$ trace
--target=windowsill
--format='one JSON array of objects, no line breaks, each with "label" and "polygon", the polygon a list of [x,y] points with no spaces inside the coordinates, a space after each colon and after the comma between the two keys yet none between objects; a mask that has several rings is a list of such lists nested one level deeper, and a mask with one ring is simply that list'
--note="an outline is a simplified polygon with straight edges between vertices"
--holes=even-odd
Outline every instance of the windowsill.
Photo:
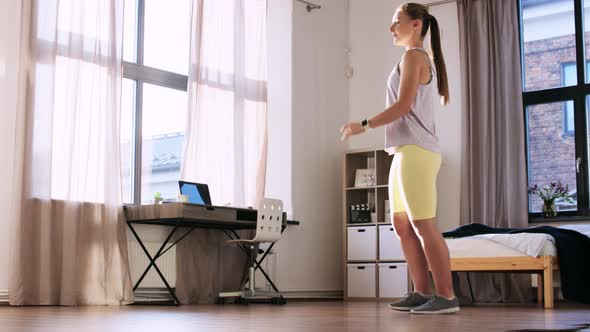
[{"label": "windowsill", "polygon": [[586,222],[590,223],[590,216],[557,216],[555,217],[549,218],[541,217],[537,217],[529,218],[529,224],[543,223],[562,222]]}]

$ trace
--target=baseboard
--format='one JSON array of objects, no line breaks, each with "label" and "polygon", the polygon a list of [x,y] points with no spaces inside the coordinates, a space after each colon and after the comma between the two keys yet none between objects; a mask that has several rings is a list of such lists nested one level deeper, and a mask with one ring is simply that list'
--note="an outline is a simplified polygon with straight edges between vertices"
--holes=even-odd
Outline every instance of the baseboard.
[{"label": "baseboard", "polygon": [[[338,301],[342,300],[344,295],[342,290],[315,290],[313,291],[285,291],[281,292],[284,298],[292,300],[316,300],[320,301],[324,300],[329,301]],[[166,288],[138,288],[135,292],[135,298],[137,302],[150,301],[170,301],[170,296]]]},{"label": "baseboard", "polygon": [[[297,300],[343,300],[343,290],[316,290],[314,291],[286,291],[282,292],[283,296],[288,299]],[[164,301],[169,300],[169,294],[166,288],[140,288],[134,293],[137,300],[144,299],[154,301]],[[7,304],[9,301],[8,290],[0,290],[0,304]]]},{"label": "baseboard", "polygon": [[8,290],[0,290],[0,304],[8,304],[9,300],[9,295]]},{"label": "baseboard", "polygon": [[344,295],[342,290],[316,290],[314,291],[285,291],[281,292],[285,298],[289,299],[298,300],[342,300]]},{"label": "baseboard", "polygon": [[[325,290],[319,291],[315,291],[288,291],[282,292],[283,296],[288,299],[299,300],[343,300],[343,290]],[[162,301],[169,300],[169,294],[166,288],[139,288],[135,293],[135,297],[138,299],[147,299],[155,301]],[[8,290],[0,290],[0,304],[7,304],[9,301],[9,297]]]}]

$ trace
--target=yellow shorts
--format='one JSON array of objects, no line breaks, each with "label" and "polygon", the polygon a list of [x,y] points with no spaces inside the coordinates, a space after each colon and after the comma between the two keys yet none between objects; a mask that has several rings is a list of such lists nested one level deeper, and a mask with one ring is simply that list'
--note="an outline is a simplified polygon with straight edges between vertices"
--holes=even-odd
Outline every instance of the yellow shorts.
[{"label": "yellow shorts", "polygon": [[393,213],[406,212],[410,220],[430,219],[436,217],[437,201],[437,195],[436,184],[437,176],[441,166],[441,154],[427,150],[416,145],[403,145],[396,148],[389,175],[388,190],[390,201],[390,209]]}]

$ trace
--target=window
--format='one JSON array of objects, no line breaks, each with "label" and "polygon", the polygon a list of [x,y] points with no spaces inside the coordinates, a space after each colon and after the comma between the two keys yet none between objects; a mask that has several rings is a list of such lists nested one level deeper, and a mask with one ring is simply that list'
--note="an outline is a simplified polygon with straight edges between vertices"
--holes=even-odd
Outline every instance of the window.
[{"label": "window", "polygon": [[121,136],[123,197],[125,203],[141,204],[151,202],[156,192],[160,192],[164,198],[175,198],[178,191],[177,182],[180,177],[180,169],[182,157],[182,147],[186,122],[187,89],[190,36],[190,0],[165,1],[161,0],[125,0],[123,51],[123,71]]},{"label": "window", "polygon": [[[588,63],[590,57],[585,54],[585,33],[590,30],[589,22],[584,23],[582,12],[590,7],[590,0],[519,0],[523,99],[526,133],[526,149],[528,180],[529,185],[546,185],[553,181],[560,181],[569,188],[568,192],[574,203],[557,200],[556,205],[561,216],[590,216],[590,205],[588,201],[588,136],[586,96],[590,94],[590,71]],[[529,215],[531,219],[540,218],[542,203],[537,197],[529,196]]]}]

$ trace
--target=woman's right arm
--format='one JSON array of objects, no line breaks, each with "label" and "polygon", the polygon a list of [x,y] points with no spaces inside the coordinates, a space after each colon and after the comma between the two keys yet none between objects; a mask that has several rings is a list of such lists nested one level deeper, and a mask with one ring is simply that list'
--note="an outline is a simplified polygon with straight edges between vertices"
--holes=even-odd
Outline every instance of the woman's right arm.
[{"label": "woman's right arm", "polygon": [[[400,63],[400,84],[398,92],[399,99],[385,110],[378,114],[368,120],[368,126],[371,128],[376,128],[387,124],[400,118],[411,110],[411,106],[415,99],[420,81],[420,76],[421,70],[424,65],[424,56],[417,50],[409,50],[404,55],[403,59]],[[348,139],[351,136],[365,132],[367,130],[358,122],[351,122],[346,124],[341,128],[342,140]]]},{"label": "woman's right arm", "polygon": [[373,117],[369,121],[369,126],[372,128],[376,128],[387,124],[400,118],[411,110],[411,107],[416,97],[418,88],[420,83],[421,70],[424,64],[424,56],[419,50],[408,50],[405,54],[403,59],[400,64],[400,83],[398,93],[399,99],[385,110]]}]

